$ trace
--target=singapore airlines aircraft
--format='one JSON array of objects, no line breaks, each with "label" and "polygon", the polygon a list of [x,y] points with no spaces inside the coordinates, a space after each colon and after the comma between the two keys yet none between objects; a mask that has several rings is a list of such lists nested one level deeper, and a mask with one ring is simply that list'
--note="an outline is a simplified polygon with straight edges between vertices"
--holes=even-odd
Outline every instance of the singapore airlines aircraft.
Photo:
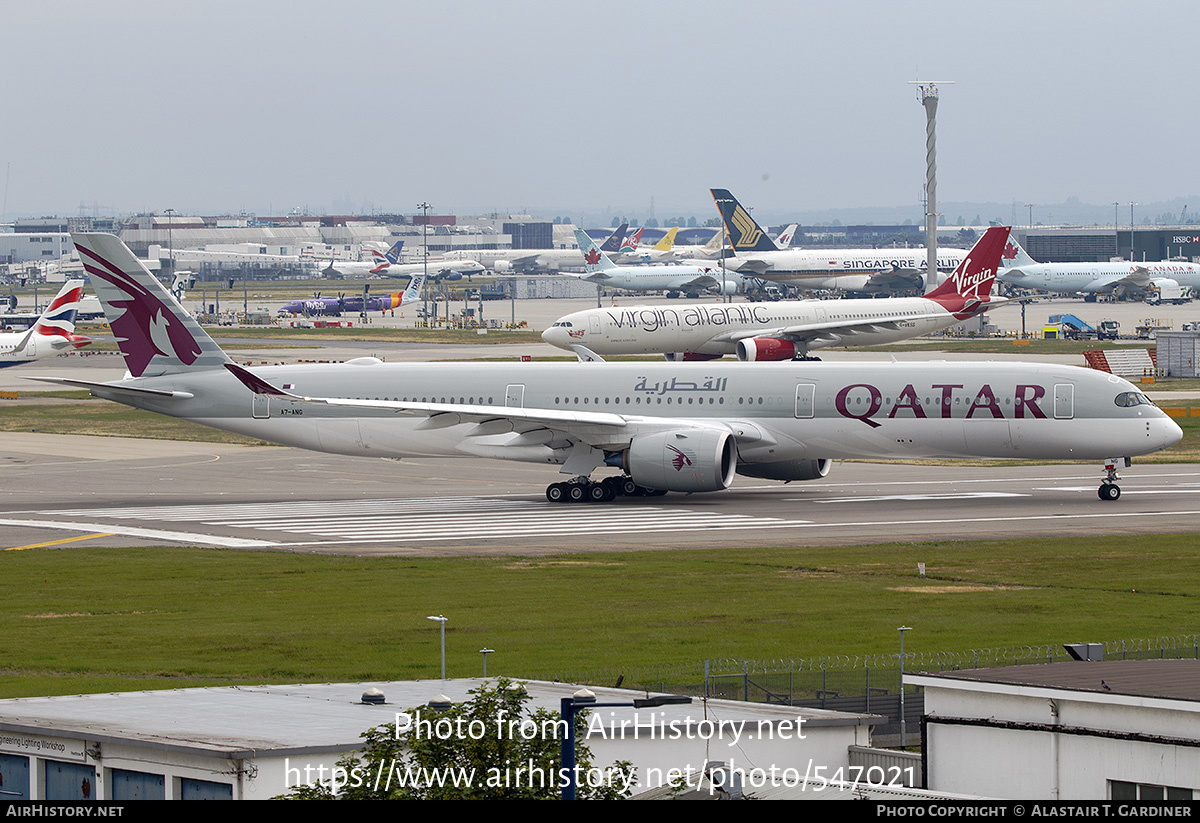
[{"label": "singapore airlines aircraft", "polygon": [[586,270],[582,278],[608,287],[646,291],[674,291],[693,294],[705,290],[712,289],[724,294],[734,294],[742,287],[743,277],[733,273],[727,273],[722,277],[721,268],[710,264],[700,265],[618,266],[600,249],[584,231],[576,229],[576,237],[583,254]]},{"label": "singapore airlines aircraft", "polygon": [[[1108,474],[1099,492],[1101,499],[1119,498],[1116,468],[1129,457],[1163,449],[1181,440],[1180,427],[1125,380],[1105,373],[1070,366],[997,363],[757,364],[600,363],[385,363],[370,357],[339,364],[301,364],[248,369],[235,365],[114,235],[74,234],[81,258],[104,307],[128,368],[129,378],[106,383],[44,376],[38,380],[87,388],[98,397],[278,443],[333,453],[394,458],[478,456],[557,465],[572,480],[549,485],[549,500],[610,500],[615,494],[717,491],[729,487],[736,474],[787,481],[816,479],[828,474],[831,458],[1008,457],[1039,459],[1105,459]],[[623,473],[596,483],[589,475],[606,465]]]},{"label": "singapore airlines aircraft", "polygon": [[543,333],[542,339],[560,348],[577,351],[579,346],[598,355],[662,353],[670,360],[714,359],[735,352],[739,360],[786,360],[804,358],[811,349],[832,346],[864,346],[893,342],[944,329],[1009,300],[989,296],[1010,230],[1006,227],[989,228],[945,284],[923,297],[901,298],[791,301],[686,307],[638,306],[589,309],[562,317]]},{"label": "singapore airlines aircraft", "polygon": [[67,281],[39,318],[27,331],[6,333],[0,333],[0,368],[17,365],[46,357],[54,356],[73,349],[81,348],[90,344],[91,339],[74,333],[76,313],[81,302],[84,280],[71,280]]},{"label": "singapore airlines aircraft", "polygon": [[1038,263],[1032,259],[1016,240],[1012,239],[1006,248],[999,280],[1022,288],[1090,294],[1113,292],[1120,294],[1156,289],[1161,291],[1187,286],[1200,293],[1200,264],[1184,262],[1090,262]]},{"label": "singapore airlines aircraft", "polygon": [[[927,264],[926,249],[780,249],[727,189],[710,189],[736,254],[726,265],[737,272],[807,289],[840,289],[856,291],[900,291],[922,288]],[[964,250],[938,247],[938,266],[941,271],[954,270],[966,255]]]}]

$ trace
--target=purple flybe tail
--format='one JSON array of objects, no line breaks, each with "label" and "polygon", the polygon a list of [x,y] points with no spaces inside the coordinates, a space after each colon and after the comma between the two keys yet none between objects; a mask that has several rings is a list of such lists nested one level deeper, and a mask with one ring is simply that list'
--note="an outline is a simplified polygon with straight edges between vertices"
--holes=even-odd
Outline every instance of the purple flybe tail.
[{"label": "purple flybe tail", "polygon": [[118,238],[110,234],[76,233],[72,238],[126,362],[126,366],[133,377],[153,376],[178,372],[222,367],[229,359],[219,347]]}]

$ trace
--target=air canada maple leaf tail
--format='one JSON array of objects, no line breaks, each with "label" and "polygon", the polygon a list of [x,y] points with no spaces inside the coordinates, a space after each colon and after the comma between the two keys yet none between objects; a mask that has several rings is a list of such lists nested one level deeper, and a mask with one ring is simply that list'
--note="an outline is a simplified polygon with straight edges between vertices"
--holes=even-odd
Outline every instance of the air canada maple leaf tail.
[{"label": "air canada maple leaf tail", "polygon": [[119,239],[111,234],[77,233],[72,238],[132,376],[141,377],[218,368],[231,360]]},{"label": "air canada maple leaf tail", "polygon": [[937,288],[925,295],[929,299],[937,301],[948,298],[962,298],[972,300],[988,300],[1010,233],[1010,226],[992,226],[980,238],[950,276]]}]

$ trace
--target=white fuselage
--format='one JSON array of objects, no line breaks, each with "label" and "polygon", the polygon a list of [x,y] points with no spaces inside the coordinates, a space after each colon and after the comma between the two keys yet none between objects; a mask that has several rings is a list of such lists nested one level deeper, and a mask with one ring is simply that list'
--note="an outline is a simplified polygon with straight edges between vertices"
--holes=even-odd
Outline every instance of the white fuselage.
[{"label": "white fuselage", "polygon": [[1134,285],[1133,280],[1145,280],[1148,284],[1158,280],[1170,280],[1200,291],[1200,265],[1186,262],[1160,262],[1144,263],[1129,262],[1042,263],[1011,267],[1000,272],[997,279],[1019,287],[1050,291],[1096,293],[1107,291],[1121,285],[1122,281]]},{"label": "white fuselage", "polygon": [[[36,333],[30,334],[24,331],[0,333],[0,368],[17,365],[60,354],[74,349],[75,345],[69,339],[55,335],[40,335]],[[20,344],[25,340],[24,347]]]},{"label": "white fuselage", "polygon": [[[947,328],[962,321],[935,301],[919,298],[818,300],[699,305],[681,307],[639,306],[592,309],[563,316],[542,334],[543,340],[562,349],[581,344],[599,355],[689,352],[715,355],[734,354],[738,338],[748,336],[770,336],[770,332],[785,329],[831,330],[829,339],[815,338],[806,348],[840,345],[868,346],[889,343]],[[855,328],[849,335],[836,336],[831,332]]]},{"label": "white fuselage", "polygon": [[1145,454],[1173,445],[1182,436],[1178,426],[1157,407],[1117,402],[1137,390],[1119,377],[1079,367],[1004,363],[854,363],[706,364],[646,363],[395,364],[375,363],[276,366],[254,369],[254,375],[304,397],[332,397],[446,406],[448,410],[430,417],[430,409],[360,408],[314,404],[293,398],[252,394],[223,368],[125,381],[125,385],[187,392],[174,398],[132,397],[94,387],[99,396],[274,442],[327,452],[383,457],[472,455],[553,464],[566,462],[573,437],[553,434],[560,424],[527,425],[505,410],[605,416],[585,424],[592,447],[618,452],[646,433],[707,428],[734,433],[739,466],[818,458],[899,458],[972,457],[1050,459],[1090,459]]},{"label": "white fuselage", "polygon": [[[806,288],[858,288],[853,284],[864,283],[873,274],[901,271],[925,272],[927,262],[926,250],[922,248],[908,249],[795,249],[740,253],[726,261],[727,267],[745,274],[753,274],[768,280]],[[954,270],[967,254],[963,249],[938,248],[938,268],[943,271]]]}]

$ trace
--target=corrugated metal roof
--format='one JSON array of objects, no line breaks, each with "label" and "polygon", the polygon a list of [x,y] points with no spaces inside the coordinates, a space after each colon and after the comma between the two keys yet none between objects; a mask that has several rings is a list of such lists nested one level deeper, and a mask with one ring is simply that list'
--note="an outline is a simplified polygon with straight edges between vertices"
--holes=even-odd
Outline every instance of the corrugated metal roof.
[{"label": "corrugated metal roof", "polygon": [[1170,660],[1077,661],[1043,664],[1008,666],[949,672],[912,673],[933,678],[1040,687],[1188,701],[1200,701],[1200,660],[1174,659]]}]

